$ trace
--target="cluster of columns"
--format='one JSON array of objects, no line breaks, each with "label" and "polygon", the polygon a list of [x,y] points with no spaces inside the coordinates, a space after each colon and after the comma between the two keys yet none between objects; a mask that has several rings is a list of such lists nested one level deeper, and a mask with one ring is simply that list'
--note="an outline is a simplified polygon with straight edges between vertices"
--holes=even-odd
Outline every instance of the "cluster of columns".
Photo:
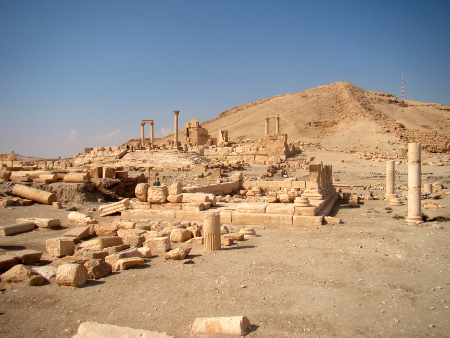
[{"label": "cluster of columns", "polygon": [[145,147],[144,146],[145,140],[145,129],[144,127],[146,123],[149,123],[151,126],[151,145],[153,148],[154,144],[154,124],[153,120],[142,120],[141,125],[141,146]]},{"label": "cluster of columns", "polygon": [[310,180],[308,189],[301,195],[312,199],[322,199],[326,196],[334,191],[334,188],[332,180],[332,165],[314,164],[309,164],[309,172]]},{"label": "cluster of columns", "polygon": [[278,135],[279,133],[279,121],[280,119],[278,115],[270,115],[272,116],[267,116],[265,120],[265,136],[269,135],[269,122],[270,118],[275,118],[276,120],[276,129],[275,134]]},{"label": "cluster of columns", "polygon": [[[421,143],[409,143],[408,146],[408,214],[406,219],[408,223],[412,223],[416,224],[422,222],[421,205]],[[400,200],[395,193],[395,161],[386,161],[386,193],[385,198],[391,200]],[[395,203],[390,203],[390,205],[402,205],[394,201]]]}]

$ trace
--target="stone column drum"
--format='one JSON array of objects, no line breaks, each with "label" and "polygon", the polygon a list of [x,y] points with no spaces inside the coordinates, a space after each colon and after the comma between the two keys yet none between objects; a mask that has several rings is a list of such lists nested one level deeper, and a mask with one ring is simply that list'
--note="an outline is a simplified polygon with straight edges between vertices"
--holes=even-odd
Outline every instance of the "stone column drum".
[{"label": "stone column drum", "polygon": [[408,210],[407,223],[422,223],[421,206],[421,143],[409,143],[408,146]]},{"label": "stone column drum", "polygon": [[390,161],[386,161],[386,191],[385,198],[388,199],[393,195],[395,194],[395,161],[391,160]]},{"label": "stone column drum", "polygon": [[175,117],[174,124],[174,149],[178,149],[178,118],[179,112],[178,110],[174,110]]},{"label": "stone column drum", "polygon": [[44,204],[51,205],[52,203],[57,201],[57,195],[53,193],[22,185],[16,184],[13,189],[13,194],[20,197],[32,200],[36,202]]},{"label": "stone column drum", "polygon": [[206,252],[220,250],[221,248],[221,242],[220,219],[220,213],[216,212],[207,212],[204,217],[203,233],[204,241],[204,251]]}]

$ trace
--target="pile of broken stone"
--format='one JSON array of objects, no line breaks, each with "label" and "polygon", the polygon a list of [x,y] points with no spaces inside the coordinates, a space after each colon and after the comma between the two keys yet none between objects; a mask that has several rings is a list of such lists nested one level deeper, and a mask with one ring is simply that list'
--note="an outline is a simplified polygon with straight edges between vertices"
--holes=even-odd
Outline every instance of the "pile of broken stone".
[{"label": "pile of broken stone", "polygon": [[[137,222],[118,220],[108,223],[101,223],[86,214],[74,211],[68,214],[68,221],[77,225],[59,237],[46,239],[46,250],[48,254],[54,261],[48,266],[33,266],[39,264],[43,252],[32,250],[16,251],[12,254],[4,252],[0,256],[0,269],[2,282],[9,283],[19,282],[28,285],[42,285],[48,279],[56,276],[56,283],[60,285],[80,287],[86,283],[88,279],[97,279],[105,277],[114,272],[119,272],[127,269],[144,266],[148,260],[157,255],[165,255],[165,259],[180,260],[187,258],[194,244],[203,244],[202,222],[193,222],[183,221],[165,222],[148,220]],[[58,219],[32,218],[16,219],[16,223],[0,227],[0,236],[6,236],[32,230],[36,228],[46,228],[59,227],[62,222]],[[236,241],[244,241],[244,235],[254,235],[251,229],[242,228],[239,233],[230,233],[230,227],[221,226],[221,246],[231,246]],[[192,263],[192,260],[186,260],[185,263]],[[232,228],[233,232],[240,228]],[[117,206],[121,202],[112,204]]]}]

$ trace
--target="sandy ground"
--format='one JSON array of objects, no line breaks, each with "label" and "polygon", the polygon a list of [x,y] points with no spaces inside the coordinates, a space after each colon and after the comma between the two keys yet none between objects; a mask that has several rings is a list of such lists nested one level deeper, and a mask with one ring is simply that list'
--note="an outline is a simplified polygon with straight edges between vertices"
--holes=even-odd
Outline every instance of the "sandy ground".
[{"label": "sandy ground", "polygon": [[[197,317],[247,315],[254,327],[249,337],[330,337],[370,336],[397,337],[450,336],[450,281],[449,258],[450,228],[447,222],[428,222],[421,226],[408,225],[402,220],[392,216],[406,216],[407,206],[392,207],[390,211],[386,201],[366,200],[356,209],[337,204],[332,211],[332,215],[343,219],[344,224],[326,225],[318,229],[274,226],[264,228],[256,226],[257,236],[215,253],[204,253],[201,245],[194,245],[189,257],[195,264],[185,264],[181,261],[165,261],[162,256],[149,259],[143,268],[129,270],[94,281],[90,281],[82,288],[59,287],[52,278],[48,284],[36,287],[0,284],[0,337],[70,337],[75,334],[80,322],[90,321],[164,332],[179,337],[190,337],[191,326]],[[24,248],[45,250],[45,239],[60,236],[71,226],[67,220],[68,211],[37,204],[29,207],[10,207],[0,209],[0,224],[11,224],[19,217],[59,217],[63,222],[61,230],[41,230],[0,238],[0,248],[8,251]],[[385,180],[372,173],[384,172],[384,163],[358,160],[348,154],[329,154],[316,153],[317,159],[327,158],[344,184],[380,184]],[[447,181],[450,177],[448,167],[423,166],[423,182]],[[443,198],[438,201],[443,208],[423,211],[430,217],[442,216],[450,217],[450,196],[443,194]],[[399,172],[407,172],[406,166],[398,166]],[[79,206],[81,211],[96,204]]]}]

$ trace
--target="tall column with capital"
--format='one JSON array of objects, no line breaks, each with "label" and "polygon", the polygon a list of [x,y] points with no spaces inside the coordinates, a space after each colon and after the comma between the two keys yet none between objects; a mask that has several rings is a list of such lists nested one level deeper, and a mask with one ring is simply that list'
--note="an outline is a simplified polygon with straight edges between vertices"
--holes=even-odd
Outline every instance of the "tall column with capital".
[{"label": "tall column with capital", "polygon": [[154,122],[152,121],[150,122],[151,128],[151,147],[153,150],[154,146]]},{"label": "tall column with capital", "polygon": [[407,223],[423,223],[421,212],[421,143],[409,143],[408,146],[408,210]]},{"label": "tall column with capital", "polygon": [[141,145],[143,148],[145,140],[144,134],[145,135],[144,129],[145,123],[142,122],[141,125]]},{"label": "tall column with capital", "polygon": [[174,149],[178,149],[178,118],[179,112],[178,110],[174,110],[175,117],[174,126]]}]

